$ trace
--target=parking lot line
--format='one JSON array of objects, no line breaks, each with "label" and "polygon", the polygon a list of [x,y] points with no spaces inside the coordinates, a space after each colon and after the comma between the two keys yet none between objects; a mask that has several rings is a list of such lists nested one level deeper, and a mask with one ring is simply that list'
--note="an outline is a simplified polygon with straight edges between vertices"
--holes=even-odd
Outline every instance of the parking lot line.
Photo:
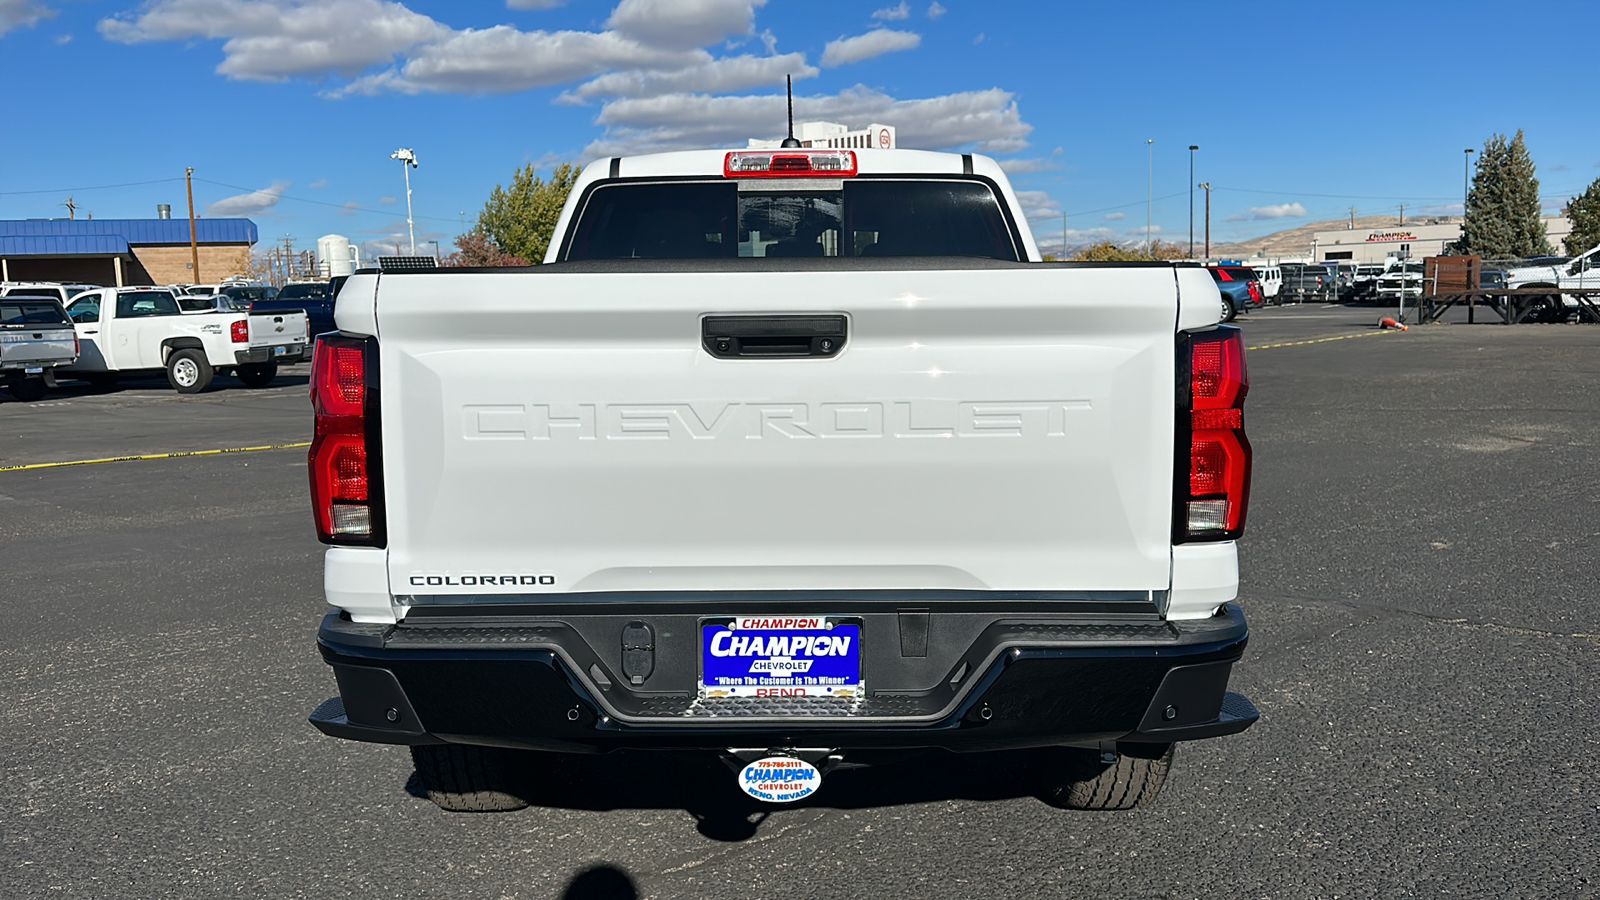
[{"label": "parking lot line", "polygon": [[141,460],[152,460],[289,449],[305,448],[310,446],[310,442],[288,444],[178,452],[114,457],[95,459],[54,462],[7,466],[0,466],[0,472],[42,469]]},{"label": "parking lot line", "polygon": [[1300,341],[1278,343],[1247,347],[1247,350],[1259,350],[1298,346],[1353,339],[1357,338],[1400,333],[1402,332],[1385,330],[1377,331]]}]

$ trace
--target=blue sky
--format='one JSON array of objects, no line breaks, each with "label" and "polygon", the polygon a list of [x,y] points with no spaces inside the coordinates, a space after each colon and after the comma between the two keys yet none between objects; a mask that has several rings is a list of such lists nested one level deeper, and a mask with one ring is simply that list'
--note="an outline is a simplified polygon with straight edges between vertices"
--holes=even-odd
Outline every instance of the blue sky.
[{"label": "blue sky", "polygon": [[414,147],[420,163],[412,182],[418,241],[448,244],[517,167],[660,149],[733,145],[782,134],[782,74],[794,73],[797,119],[897,125],[902,146],[987,152],[1008,167],[1045,251],[1061,246],[1064,211],[1072,240],[1143,238],[1151,152],[1156,235],[1188,242],[1190,144],[1198,144],[1196,179],[1214,184],[1212,237],[1216,243],[1346,215],[1459,213],[1464,149],[1524,128],[1551,211],[1600,176],[1600,129],[1592,116],[1593,54],[1582,49],[1600,26],[1600,4],[1526,2],[1515,8],[1533,41],[1507,38],[1505,5],[1470,0],[1448,3],[1124,3],[784,0],[505,0],[495,3],[358,0],[150,0],[146,3],[0,0],[0,86],[6,101],[0,144],[0,218],[62,217],[70,195],[82,217],[144,217],[164,201],[184,213],[183,167],[196,168],[195,205],[201,215],[247,214],[266,240],[292,234],[301,249],[334,232],[379,251],[405,236],[404,186],[393,150]]}]

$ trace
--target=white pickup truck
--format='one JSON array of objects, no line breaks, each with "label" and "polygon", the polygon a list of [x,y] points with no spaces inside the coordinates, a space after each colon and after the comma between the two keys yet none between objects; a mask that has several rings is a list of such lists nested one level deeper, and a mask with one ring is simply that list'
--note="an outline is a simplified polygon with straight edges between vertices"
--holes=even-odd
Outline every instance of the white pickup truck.
[{"label": "white pickup truck", "polygon": [[807,797],[839,762],[867,763],[889,750],[1042,748],[1034,789],[1050,804],[1099,810],[1144,805],[1160,791],[1176,742],[1240,733],[1258,718],[1250,701],[1226,688],[1248,634],[1235,597],[1252,457],[1241,412],[1248,385],[1240,331],[1219,325],[1220,295],[1203,267],[1167,264],[1044,264],[1002,169],[986,157],[903,150],[693,151],[596,162],[575,182],[544,265],[521,270],[362,271],[338,294],[335,332],[318,338],[311,376],[316,435],[308,460],[329,605],[317,638],[340,691],[311,715],[312,725],[338,738],[409,745],[422,785],[445,810],[516,809],[556,753],[692,747],[721,754],[748,795],[775,803]]},{"label": "white pickup truck", "polygon": [[274,379],[279,365],[302,361],[308,353],[308,325],[304,313],[256,313],[219,310],[185,315],[176,296],[170,289],[150,287],[103,288],[76,295],[67,308],[80,340],[80,355],[75,363],[59,373],[104,383],[126,373],[165,370],[170,385],[180,393],[198,393],[210,387],[216,375],[233,372],[249,387],[264,387]]},{"label": "white pickup truck", "polygon": [[[1558,263],[1517,267],[1506,270],[1502,286],[1508,289],[1549,289],[1553,292],[1579,290],[1600,291],[1600,246],[1596,246],[1578,257]],[[1570,294],[1552,293],[1543,297],[1526,318],[1533,321],[1557,322],[1566,320],[1581,304]]]}]

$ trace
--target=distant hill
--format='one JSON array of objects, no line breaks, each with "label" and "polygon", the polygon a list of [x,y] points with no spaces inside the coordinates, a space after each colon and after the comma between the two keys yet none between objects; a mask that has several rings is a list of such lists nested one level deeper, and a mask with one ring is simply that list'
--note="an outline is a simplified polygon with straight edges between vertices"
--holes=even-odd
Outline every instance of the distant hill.
[{"label": "distant hill", "polygon": [[[1351,220],[1347,218],[1312,223],[1233,243],[1213,243],[1211,249],[1212,256],[1221,258],[1309,256],[1312,250],[1312,239],[1315,232],[1351,229]],[[1373,230],[1395,227],[1401,223],[1396,215],[1356,217],[1353,230]],[[1407,217],[1407,224],[1441,224],[1459,221],[1459,217]]]}]

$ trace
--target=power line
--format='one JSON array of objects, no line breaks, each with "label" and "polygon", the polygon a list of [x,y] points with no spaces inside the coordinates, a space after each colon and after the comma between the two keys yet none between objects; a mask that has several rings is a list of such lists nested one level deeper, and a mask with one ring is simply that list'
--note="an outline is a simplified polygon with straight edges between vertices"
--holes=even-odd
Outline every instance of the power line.
[{"label": "power line", "polygon": [[0,191],[0,196],[11,196],[45,194],[67,192],[71,193],[167,183],[185,180],[180,177],[107,185],[76,187],[68,187],[53,189],[14,191]]},{"label": "power line", "polygon": [[[278,194],[279,199],[324,206],[344,210],[394,216],[397,212],[359,206],[351,204],[343,204]],[[252,188],[214,181],[208,179],[196,178],[196,181],[221,187],[253,193],[262,192],[262,188]],[[452,217],[419,216],[413,217],[443,222],[458,223],[458,218]]]}]

